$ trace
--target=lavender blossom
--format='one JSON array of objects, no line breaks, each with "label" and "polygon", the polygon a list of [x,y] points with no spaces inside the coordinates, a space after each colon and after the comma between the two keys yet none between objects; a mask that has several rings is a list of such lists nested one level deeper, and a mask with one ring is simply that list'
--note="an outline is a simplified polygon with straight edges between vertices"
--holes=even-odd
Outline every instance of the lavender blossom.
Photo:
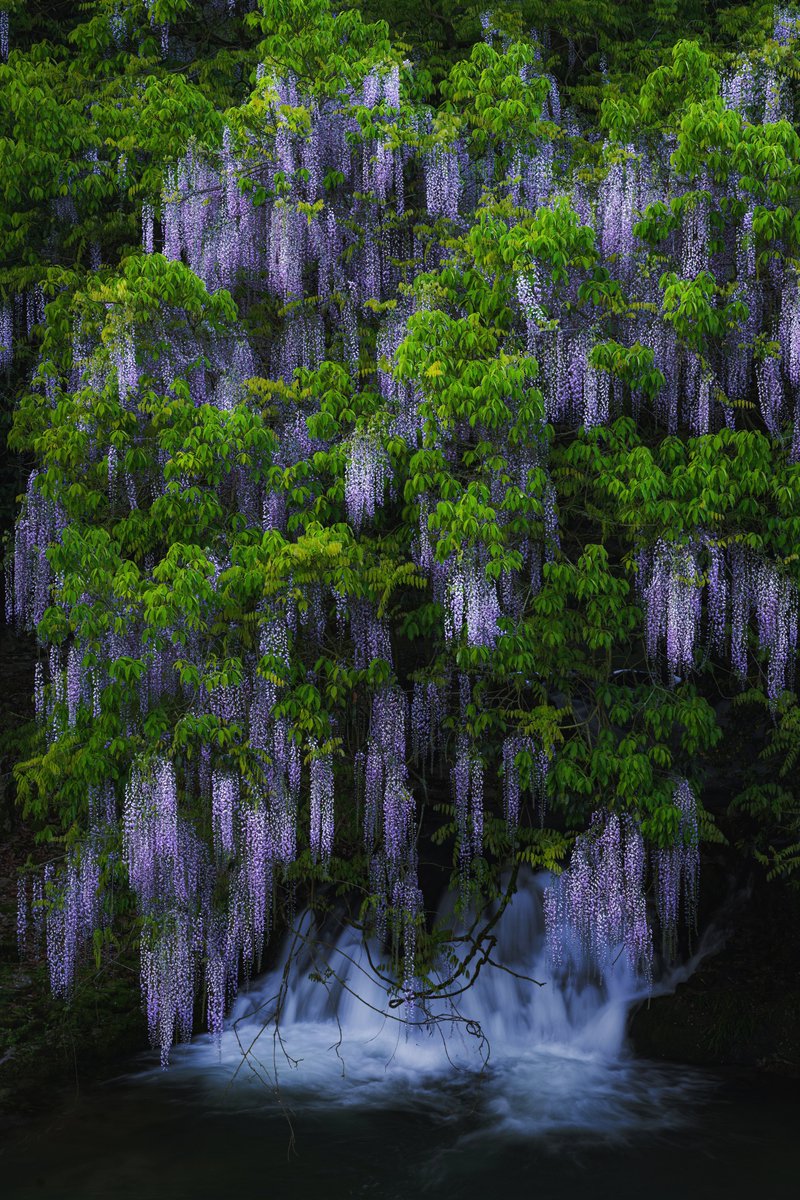
[{"label": "lavender blossom", "polygon": [[371,431],[363,430],[353,436],[345,470],[345,502],[349,521],[357,532],[366,520],[372,520],[382,505],[387,484],[392,474],[388,457],[377,435]]},{"label": "lavender blossom", "polygon": [[13,319],[11,307],[4,305],[0,309],[0,370],[8,370],[13,362]]},{"label": "lavender blossom", "polygon": [[644,892],[644,851],[640,831],[630,818],[621,818],[614,813],[595,812],[589,829],[576,839],[569,866],[551,885],[545,896],[545,913],[550,954],[555,966],[564,963],[566,948],[561,937],[574,938],[601,978],[609,977],[620,950],[625,953],[630,970],[650,980],[652,971],[652,939],[647,925]]},{"label": "lavender blossom", "polygon": [[330,753],[318,754],[316,743],[312,743],[310,748],[313,756],[311,760],[310,807],[310,843],[313,860],[327,864],[332,854],[334,833],[334,788],[333,759]]},{"label": "lavender blossom", "polygon": [[674,676],[691,670],[694,660],[694,650],[701,614],[702,578],[698,568],[695,548],[659,541],[651,551],[640,556],[640,585],[646,609],[646,641],[648,654],[654,658],[663,646],[668,670]]},{"label": "lavender blossom", "polygon": [[673,844],[666,848],[659,848],[655,855],[656,877],[656,906],[665,944],[669,947],[674,948],[679,913],[682,905],[687,924],[693,924],[695,917],[699,868],[699,840],[696,801],[688,782],[682,779],[676,786],[673,801],[679,815],[677,833]]},{"label": "lavender blossom", "polygon": [[448,581],[445,615],[445,635],[449,642],[456,641],[465,633],[469,646],[493,648],[500,634],[499,625],[500,609],[496,586],[488,580],[475,561],[463,561],[453,564]]}]

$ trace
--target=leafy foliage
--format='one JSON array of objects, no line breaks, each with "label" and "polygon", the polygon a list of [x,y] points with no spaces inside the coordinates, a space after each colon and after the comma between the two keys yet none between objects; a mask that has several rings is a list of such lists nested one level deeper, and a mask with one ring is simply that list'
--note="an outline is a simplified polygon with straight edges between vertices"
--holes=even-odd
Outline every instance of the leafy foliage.
[{"label": "leafy foliage", "polygon": [[[772,25],[772,8],[677,2],[507,5],[486,20],[469,5],[400,4],[390,13],[284,0],[256,5],[158,0],[119,7],[99,0],[68,33],[32,5],[0,70],[2,364],[16,401],[11,448],[33,465],[9,563],[8,614],[38,635],[38,742],[16,773],[25,813],[66,856],[66,891],[53,876],[36,900],[72,949],[117,918],[141,923],[146,1005],[162,1050],[190,1024],[196,967],[186,945],[199,943],[214,1029],[242,968],[251,969],[285,892],[343,893],[405,956],[397,977],[410,994],[442,939],[427,927],[422,868],[479,898],[495,895],[508,863],[558,870],[574,846],[594,863],[592,813],[651,851],[650,896],[664,908],[665,864],[696,835],[745,843],[776,877],[797,873],[796,659],[800,468],[799,150],[793,90],[798,38]],[[703,808],[703,785],[736,726],[723,699],[735,688],[764,718],[751,727],[731,813]],[[70,909],[70,881],[108,903]],[[59,960],[54,982],[65,991],[75,963]],[[398,34],[426,51],[413,69]]]}]

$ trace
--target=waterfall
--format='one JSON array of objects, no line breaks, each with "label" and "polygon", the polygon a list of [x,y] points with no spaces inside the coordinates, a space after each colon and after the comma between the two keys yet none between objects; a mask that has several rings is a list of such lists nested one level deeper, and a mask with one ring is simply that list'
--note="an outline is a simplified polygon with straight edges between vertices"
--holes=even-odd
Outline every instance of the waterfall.
[{"label": "waterfall", "polygon": [[[614,1134],[635,1127],[663,1127],[680,1121],[687,1090],[696,1087],[666,1068],[634,1059],[626,1045],[626,1022],[632,1006],[648,996],[647,986],[631,972],[626,954],[620,952],[600,983],[578,944],[565,944],[561,965],[555,969],[547,953],[543,907],[547,874],[521,873],[517,890],[492,931],[497,941],[472,984],[456,1000],[427,1002],[424,1011],[391,1006],[380,972],[381,949],[350,925],[316,927],[310,912],[299,916],[287,937],[276,968],[256,980],[237,998],[219,1044],[209,1034],[177,1049],[169,1073],[173,1080],[224,1088],[229,1103],[290,1103],[292,1110],[336,1106],[428,1109],[436,1119],[448,1120],[478,1106],[492,1129],[525,1136],[571,1130]],[[691,963],[655,982],[653,993],[669,991],[693,969]],[[447,925],[455,901],[446,895],[439,916]]]}]

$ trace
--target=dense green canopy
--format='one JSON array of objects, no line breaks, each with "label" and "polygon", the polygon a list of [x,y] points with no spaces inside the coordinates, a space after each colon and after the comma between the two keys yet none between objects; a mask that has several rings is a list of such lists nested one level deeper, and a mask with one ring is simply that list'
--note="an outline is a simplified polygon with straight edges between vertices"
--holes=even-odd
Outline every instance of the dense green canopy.
[{"label": "dense green canopy", "polygon": [[[395,947],[397,985],[420,998],[449,931],[433,929],[429,915],[450,876],[465,897],[495,897],[507,867],[591,869],[627,906],[612,935],[649,963],[636,895],[671,944],[679,908],[692,918],[696,842],[726,843],[790,878],[798,862],[797,546],[800,541],[800,146],[795,82],[800,71],[800,22],[790,9],[681,0],[567,0],[480,7],[401,0],[333,10],[326,0],[151,0],[53,5],[0,0],[9,52],[0,70],[0,352],[13,454],[28,480],[8,552],[6,613],[37,639],[37,726],[15,774],[22,807],[52,853],[47,869],[22,878],[22,925],[45,929],[55,989],[67,992],[83,946],[141,937],[146,1005],[162,1048],[190,1024],[194,979],[205,979],[211,1025],[297,892],[323,908],[337,896]],[[615,830],[619,881],[604,856]],[[182,978],[166,1000],[168,963]]]}]

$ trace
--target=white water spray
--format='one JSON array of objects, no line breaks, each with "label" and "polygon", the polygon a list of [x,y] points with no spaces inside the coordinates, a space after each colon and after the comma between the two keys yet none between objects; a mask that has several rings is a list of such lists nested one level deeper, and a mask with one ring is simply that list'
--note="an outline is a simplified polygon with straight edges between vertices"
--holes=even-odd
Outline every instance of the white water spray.
[{"label": "white water spray", "polygon": [[[308,912],[299,918],[288,937],[278,967],[253,983],[236,1001],[219,1048],[208,1035],[175,1050],[171,1078],[224,1086],[229,1103],[289,1103],[293,1110],[335,1106],[425,1110],[445,1121],[480,1107],[482,1129],[526,1136],[572,1130],[606,1135],[679,1124],[688,1085],[671,1071],[634,1059],[626,1049],[626,1023],[632,1006],[647,996],[646,986],[633,975],[622,952],[600,984],[577,946],[567,946],[563,970],[554,971],[547,956],[542,899],[548,876],[520,875],[517,891],[492,931],[497,940],[474,982],[453,1001],[435,1001],[409,1022],[402,1007],[390,1007],[385,986],[375,971],[382,958],[378,946],[364,944],[360,933],[349,925],[332,938],[317,930]],[[653,994],[667,992],[689,975],[694,962],[655,984]]]}]

